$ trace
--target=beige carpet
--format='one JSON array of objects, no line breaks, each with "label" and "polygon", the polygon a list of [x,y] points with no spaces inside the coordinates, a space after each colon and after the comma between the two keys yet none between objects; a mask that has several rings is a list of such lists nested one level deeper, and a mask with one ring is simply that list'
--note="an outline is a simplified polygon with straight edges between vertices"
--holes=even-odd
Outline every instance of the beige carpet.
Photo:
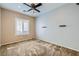
[{"label": "beige carpet", "polygon": [[68,49],[60,46],[58,46],[54,44],[49,43],[39,40],[30,40],[28,41],[27,41],[16,43],[3,46],[0,48],[0,55],[5,56],[79,56],[79,52],[77,52],[73,50]]}]

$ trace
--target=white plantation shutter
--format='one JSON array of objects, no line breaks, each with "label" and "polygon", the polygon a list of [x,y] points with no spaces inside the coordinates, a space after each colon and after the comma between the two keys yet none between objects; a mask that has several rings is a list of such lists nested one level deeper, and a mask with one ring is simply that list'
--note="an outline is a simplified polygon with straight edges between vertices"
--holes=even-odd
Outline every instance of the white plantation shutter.
[{"label": "white plantation shutter", "polygon": [[17,32],[22,32],[22,21],[18,19],[17,18],[16,25]]},{"label": "white plantation shutter", "polygon": [[27,20],[28,21],[24,21],[23,25],[24,23],[24,32],[28,32],[29,30],[29,21]]},{"label": "white plantation shutter", "polygon": [[16,35],[24,35],[29,34],[29,20],[17,18],[16,21]]}]

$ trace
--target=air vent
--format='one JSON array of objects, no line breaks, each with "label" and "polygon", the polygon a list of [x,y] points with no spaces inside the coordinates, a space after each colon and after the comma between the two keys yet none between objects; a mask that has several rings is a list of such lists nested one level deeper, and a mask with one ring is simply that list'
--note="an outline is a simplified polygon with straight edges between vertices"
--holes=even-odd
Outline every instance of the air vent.
[{"label": "air vent", "polygon": [[66,25],[59,25],[59,27],[66,27]]}]

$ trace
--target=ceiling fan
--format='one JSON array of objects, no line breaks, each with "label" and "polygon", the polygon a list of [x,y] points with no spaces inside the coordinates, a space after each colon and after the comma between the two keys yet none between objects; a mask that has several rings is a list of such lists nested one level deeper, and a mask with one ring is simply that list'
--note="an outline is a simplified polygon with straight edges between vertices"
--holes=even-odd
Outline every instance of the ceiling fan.
[{"label": "ceiling fan", "polygon": [[31,10],[30,8],[27,12],[31,11],[32,10],[36,10],[34,11],[41,12],[37,9],[35,8],[42,6],[42,3],[35,4],[33,3],[30,5],[26,3],[22,3],[25,5],[31,8]]}]

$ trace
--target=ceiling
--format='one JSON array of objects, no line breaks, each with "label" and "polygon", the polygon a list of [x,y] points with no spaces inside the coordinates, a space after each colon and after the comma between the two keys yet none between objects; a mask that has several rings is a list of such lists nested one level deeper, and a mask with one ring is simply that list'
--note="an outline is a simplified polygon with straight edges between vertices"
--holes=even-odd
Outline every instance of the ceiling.
[{"label": "ceiling", "polygon": [[[23,10],[27,10],[26,11],[30,9],[31,8],[21,3],[0,3],[0,7],[11,10],[19,12],[23,14],[29,15],[30,16],[37,17],[48,12],[57,8],[65,4],[66,3],[42,3],[42,6],[41,6],[36,9],[39,9],[40,11],[40,13],[39,13],[35,11],[35,13],[32,12],[34,11],[27,12],[23,12]],[[29,4],[30,6],[30,3]]]}]

